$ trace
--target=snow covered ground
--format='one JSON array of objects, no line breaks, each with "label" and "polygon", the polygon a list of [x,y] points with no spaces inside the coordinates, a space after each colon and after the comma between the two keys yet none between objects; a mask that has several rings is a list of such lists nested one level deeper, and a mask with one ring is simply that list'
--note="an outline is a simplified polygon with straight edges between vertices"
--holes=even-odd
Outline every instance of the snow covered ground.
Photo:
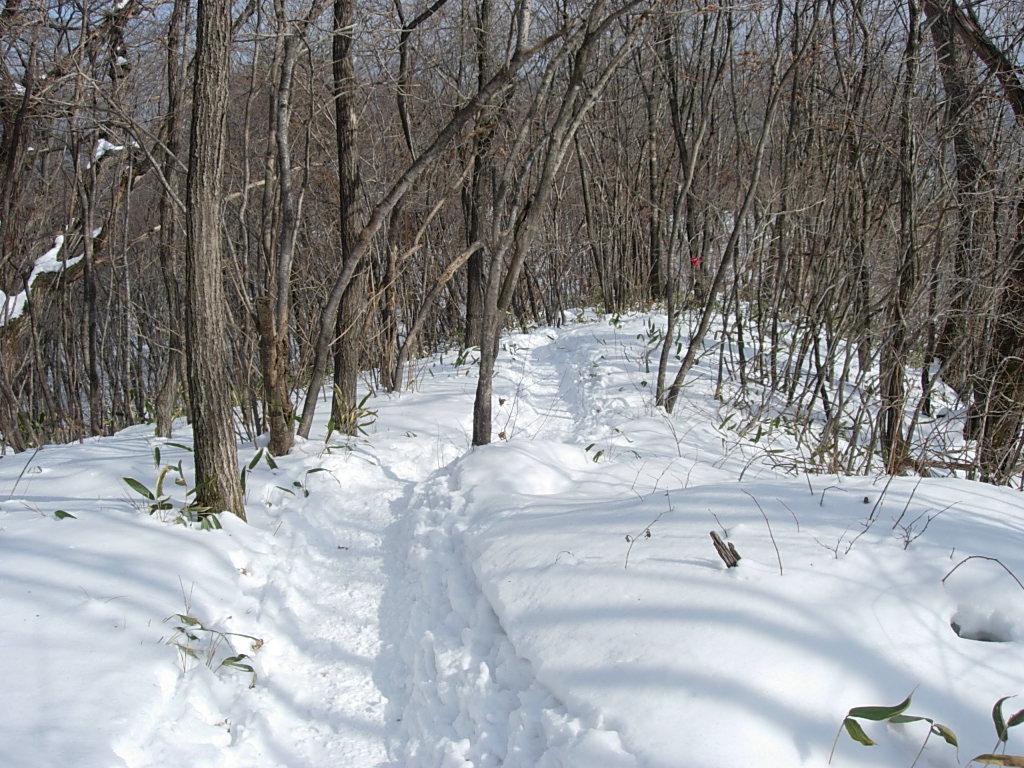
[{"label": "snow covered ground", "polygon": [[[0,766],[15,768],[143,766],[471,768],[712,768],[747,765],[769,768],[826,765],[847,710],[864,705],[893,705],[914,693],[907,713],[931,718],[956,732],[959,750],[932,734],[916,765],[957,766],[998,743],[991,713],[996,700],[1024,690],[1024,500],[1020,493],[958,479],[794,474],[783,452],[795,448],[777,423],[755,442],[732,431],[713,393],[715,360],[698,365],[672,418],[652,406],[654,378],[646,363],[652,316],[639,315],[507,336],[495,384],[495,445],[469,449],[475,367],[452,352],[419,364],[415,392],[370,398],[366,436],[312,440],[273,463],[253,445],[242,445],[249,525],[222,516],[221,531],[178,525],[191,480],[188,428],[165,441],[141,425],[111,437],[0,458]],[[864,747],[841,734],[831,763],[836,766],[910,766],[929,733],[928,721],[898,725],[863,723],[878,746]],[[743,560],[728,570],[712,548],[711,530],[733,543]],[[1024,753],[1024,734],[1010,730],[1007,750]],[[1024,706],[1018,698],[1005,703],[1006,718]]]}]

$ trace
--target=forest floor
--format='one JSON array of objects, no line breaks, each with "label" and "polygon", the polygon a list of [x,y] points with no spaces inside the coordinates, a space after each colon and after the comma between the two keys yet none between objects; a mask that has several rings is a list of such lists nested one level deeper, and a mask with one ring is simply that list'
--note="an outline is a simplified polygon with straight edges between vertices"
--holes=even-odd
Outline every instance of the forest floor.
[{"label": "forest floor", "polygon": [[[275,462],[253,444],[240,444],[249,523],[222,517],[220,531],[180,524],[191,481],[191,434],[183,423],[171,439],[154,438],[150,427],[0,458],[0,765],[10,768],[208,767],[489,768],[686,768],[823,766],[841,766],[958,766],[998,745],[992,711],[997,699],[1024,693],[1024,503],[1021,492],[948,477],[845,476],[818,472],[801,431],[769,411],[760,419],[714,398],[719,355],[712,346],[693,371],[673,416],[653,406],[658,340],[665,316],[640,314],[619,318],[582,317],[570,325],[505,336],[495,382],[494,445],[470,449],[470,418],[476,379],[473,357],[452,351],[418,363],[413,392],[369,397],[359,438],[320,435]],[[862,747],[839,729],[853,706],[897,704],[913,693],[908,713],[946,725],[862,723],[878,746]],[[922,427],[921,439],[955,441],[957,411],[953,404]],[[728,569],[713,548],[711,531],[735,546],[742,560]],[[1024,735],[1009,731],[1008,752],[1024,753]],[[1024,705],[1020,698],[1005,705],[1007,719]]]}]

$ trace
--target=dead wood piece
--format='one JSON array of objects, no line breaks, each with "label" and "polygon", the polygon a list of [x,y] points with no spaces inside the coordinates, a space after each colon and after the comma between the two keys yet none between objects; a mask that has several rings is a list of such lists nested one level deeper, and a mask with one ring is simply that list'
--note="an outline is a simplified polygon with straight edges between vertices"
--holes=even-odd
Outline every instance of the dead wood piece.
[{"label": "dead wood piece", "polygon": [[715,531],[711,531],[710,535],[714,543],[715,549],[727,567],[736,567],[741,558],[733,544],[724,542],[720,536]]}]

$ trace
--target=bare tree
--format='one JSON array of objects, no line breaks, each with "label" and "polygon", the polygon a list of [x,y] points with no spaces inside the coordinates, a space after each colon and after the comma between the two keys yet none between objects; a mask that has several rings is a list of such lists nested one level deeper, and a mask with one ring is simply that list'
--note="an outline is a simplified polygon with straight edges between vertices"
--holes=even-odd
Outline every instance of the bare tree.
[{"label": "bare tree", "polygon": [[[161,278],[163,282],[167,307],[181,306],[181,292],[177,275],[180,262],[176,255],[177,235],[179,227],[180,202],[177,198],[181,143],[182,99],[184,87],[184,31],[188,7],[188,0],[175,0],[167,24],[166,47],[166,111],[160,126],[159,140],[163,147],[161,173],[167,186],[161,189],[158,206],[159,212],[159,233],[158,248]],[[158,435],[170,436],[177,403],[179,399],[184,365],[183,335],[179,317],[176,313],[168,313],[167,348],[164,373],[154,404],[155,429]]]},{"label": "bare tree", "polygon": [[228,83],[230,68],[231,20],[229,4],[210,0],[199,0],[197,11],[197,36],[186,204],[187,218],[186,262],[186,333],[190,406],[193,425],[198,505],[212,512],[227,511],[245,519],[238,469],[231,397],[231,372],[228,351],[227,307],[223,279],[223,185]]},{"label": "bare tree", "polygon": [[290,451],[294,440],[294,407],[288,381],[291,368],[290,352],[293,266],[299,223],[299,200],[293,182],[291,123],[292,119],[292,93],[298,56],[307,31],[323,11],[327,0],[320,0],[311,4],[302,18],[294,20],[288,18],[283,4],[275,6],[276,21],[282,37],[280,48],[279,79],[272,103],[274,112],[273,120],[274,154],[276,163],[278,230],[275,234],[267,292],[257,303],[257,326],[259,331],[264,393],[270,433],[268,450],[275,455],[284,455]]},{"label": "bare tree", "polygon": [[[766,153],[782,98],[782,85],[793,72],[813,38],[809,33],[797,40],[797,49],[795,54],[785,48],[783,40],[776,38],[769,68],[768,92],[751,163],[751,174],[746,183],[739,206],[732,214],[732,226],[720,261],[712,279],[696,331],[692,334],[681,364],[665,394],[664,405],[668,412],[672,412],[686,377],[695,364],[714,315],[719,292],[725,287],[727,280],[733,271],[747,219],[750,214],[765,166]],[[812,3],[792,8],[793,16],[810,16],[809,26],[813,28],[818,18]],[[780,1],[773,10],[773,26],[777,33],[781,29],[785,9]]]},{"label": "bare tree", "polygon": [[[340,271],[333,283],[319,321],[314,344],[314,358],[299,431],[303,437],[308,437],[320,390],[323,383],[342,299],[372,242],[386,222],[389,215],[410,189],[416,180],[457,136],[462,129],[485,105],[519,75],[520,70],[532,59],[566,34],[571,25],[563,25],[535,44],[520,47],[483,87],[457,109],[435,134],[431,142],[401,172],[385,194],[374,204],[360,230],[349,259],[342,264]],[[531,0],[522,0],[521,8],[529,9]]]},{"label": "bare tree", "polygon": [[[505,168],[498,197],[503,210],[492,218],[488,240],[491,249],[483,306],[483,340],[480,351],[480,367],[474,402],[472,444],[478,446],[490,443],[492,430],[492,382],[504,316],[512,302],[517,283],[551,198],[555,182],[563,167],[581,123],[600,97],[613,73],[629,55],[646,23],[643,12],[628,21],[616,52],[602,61],[596,57],[605,36],[621,20],[646,5],[639,0],[612,7],[599,0],[592,5],[559,57],[553,57],[545,71],[544,82],[531,106],[528,116],[549,98],[556,106],[550,128],[545,127],[543,144],[525,151],[523,146],[513,148],[510,157],[525,157],[525,167],[510,162]],[[564,87],[553,91],[554,74],[567,61],[572,61]],[[525,46],[530,23],[523,18],[519,26],[519,47]],[[528,189],[523,183],[536,159],[539,167],[535,183]],[[519,143],[530,135],[524,126],[520,126]]]},{"label": "bare tree", "polygon": [[895,285],[888,303],[888,334],[882,341],[879,376],[880,384],[880,431],[881,448],[888,472],[895,475],[902,470],[907,460],[907,443],[904,431],[905,399],[905,368],[909,346],[908,337],[912,323],[911,306],[916,279],[917,245],[917,140],[912,123],[912,114],[919,62],[919,11],[916,0],[908,2],[908,28],[903,60],[904,79],[900,119],[900,223]]},{"label": "bare tree", "polygon": [[[355,252],[359,227],[359,156],[356,134],[355,90],[356,86],[353,51],[354,0],[334,0],[334,25],[332,37],[332,76],[335,103],[336,143],[338,166],[338,217],[340,233],[339,255],[342,264],[357,263],[361,257]],[[339,313],[334,358],[334,383],[332,403],[332,426],[345,434],[353,434],[356,428],[357,380],[360,367],[358,322],[364,312],[365,299],[360,288],[364,283],[361,272],[357,270],[351,283],[345,289]]]},{"label": "bare tree", "polygon": [[[958,284],[954,299],[953,314],[942,330],[939,352],[951,365],[945,366],[953,384],[973,408],[967,435],[979,440],[979,461],[983,477],[1001,483],[1020,470],[1017,465],[1021,452],[1021,429],[1024,424],[1024,240],[1024,197],[1018,193],[1011,216],[1016,220],[1013,242],[1004,264],[998,264],[993,245],[985,246],[985,209],[977,205],[992,184],[992,174],[981,151],[979,131],[973,115],[976,85],[959,47],[964,46],[978,58],[998,84],[1020,130],[1024,133],[1024,88],[1012,57],[998,47],[986,34],[979,18],[970,7],[961,8],[955,0],[923,0],[923,8],[930,23],[946,94],[957,167],[959,224],[955,268]],[[978,276],[977,255],[983,256],[982,266],[994,265],[998,273],[994,301],[971,285]],[[972,319],[988,315],[992,319],[980,336]]]}]

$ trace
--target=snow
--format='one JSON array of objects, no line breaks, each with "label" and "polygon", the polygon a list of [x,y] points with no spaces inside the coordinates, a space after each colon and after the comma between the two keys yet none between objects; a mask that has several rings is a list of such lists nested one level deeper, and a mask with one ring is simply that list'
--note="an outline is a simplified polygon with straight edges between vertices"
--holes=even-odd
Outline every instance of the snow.
[{"label": "snow", "polygon": [[[111,152],[117,152],[126,150],[126,145],[117,145],[104,138],[99,138],[95,145],[90,159],[84,161],[84,165],[85,169],[89,169],[93,163],[99,162],[105,155]],[[121,56],[116,62],[118,66],[122,66],[127,63]]]},{"label": "snow", "polygon": [[[57,235],[54,239],[54,245],[37,259],[27,281],[29,291],[38,277],[43,274],[60,272],[75,265],[84,258],[84,255],[63,259],[58,258],[64,244],[65,235]],[[0,327],[18,318],[24,313],[28,297],[28,290],[9,295],[0,290]],[[92,229],[92,239],[98,238],[102,231],[101,227]]]},{"label": "snow", "polygon": [[[54,243],[52,247],[36,260],[27,282],[29,290],[40,275],[46,273],[59,272],[74,265],[81,260],[82,256],[62,260],[58,258],[64,243],[65,235],[57,235],[54,239]],[[27,299],[27,291],[9,295],[0,290],[0,326],[20,317],[24,312]],[[95,230],[93,237],[97,236],[100,230]]]},{"label": "snow", "polygon": [[[417,364],[415,392],[370,397],[367,435],[300,442],[291,455],[270,462],[255,445],[241,444],[249,524],[221,515],[221,531],[181,524],[192,477],[189,429],[181,423],[172,439],[154,438],[150,428],[0,458],[0,614],[5,617],[0,658],[0,766],[378,766],[420,768],[683,768],[824,766],[849,708],[895,704],[914,693],[908,713],[932,718],[957,732],[959,751],[932,736],[916,764],[956,767],[997,743],[990,713],[997,698],[1024,693],[1024,546],[1024,504],[1020,492],[959,479],[798,474],[772,450],[798,450],[790,435],[766,422],[764,439],[744,438],[728,426],[727,409],[713,398],[715,359],[696,367],[672,418],[653,406],[646,338],[663,315],[605,318],[507,336],[495,380],[495,445],[469,448],[476,365],[453,351]],[[831,764],[842,767],[910,766],[928,732],[927,722],[864,725],[879,745],[865,748],[841,734]],[[711,530],[734,544],[743,559],[728,570],[712,549]],[[1009,752],[1024,752],[1023,737],[1010,730]],[[152,501],[124,482],[126,476],[153,493]]]},{"label": "snow", "polygon": [[94,162],[99,160],[109,152],[120,151],[125,151],[125,145],[116,145],[104,138],[99,138],[93,152],[92,158]]}]

